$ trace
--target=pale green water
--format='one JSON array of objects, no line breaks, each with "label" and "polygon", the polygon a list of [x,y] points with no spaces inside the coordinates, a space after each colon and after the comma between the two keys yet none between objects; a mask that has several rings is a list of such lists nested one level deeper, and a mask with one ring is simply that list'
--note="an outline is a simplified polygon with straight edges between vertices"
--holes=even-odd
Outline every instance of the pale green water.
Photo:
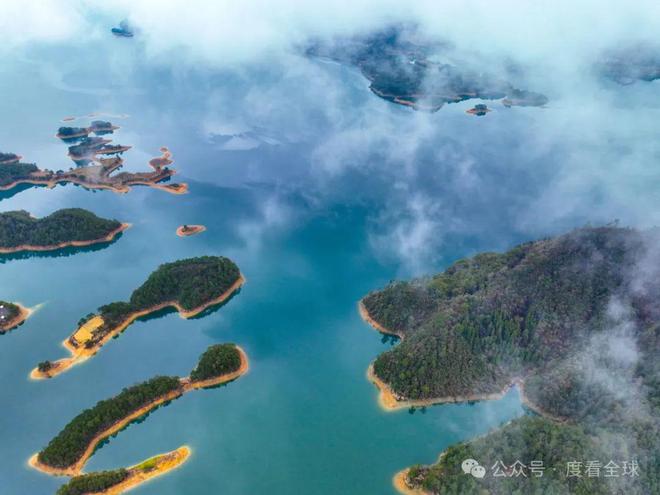
[{"label": "pale green water", "polygon": [[[482,433],[524,412],[516,391],[495,402],[432,407],[426,411],[386,413],[378,409],[376,389],[364,378],[368,364],[390,345],[360,320],[355,306],[361,296],[395,278],[437,271],[454,259],[481,250],[505,248],[540,232],[546,234],[594,217],[592,210],[577,207],[571,214],[538,226],[525,224],[515,212],[528,208],[555,173],[552,159],[562,154],[552,148],[530,154],[531,137],[523,132],[539,114],[532,111],[494,112],[482,120],[465,117],[463,106],[454,106],[432,116],[414,114],[371,97],[358,73],[333,65],[304,62],[327,86],[300,94],[309,82],[303,74],[256,72],[242,78],[224,74],[143,69],[132,45],[111,40],[75,50],[75,58],[53,50],[15,61],[15,69],[0,82],[0,90],[15,97],[0,102],[0,150],[16,152],[49,168],[67,167],[65,146],[52,137],[62,117],[98,111],[129,114],[115,140],[136,147],[126,155],[129,168],[138,169],[165,144],[173,151],[179,180],[190,182],[190,194],[181,197],[140,187],[128,194],[94,193],[70,186],[49,190],[32,188],[0,201],[1,210],[24,208],[39,216],[63,207],[79,206],[135,225],[110,247],[63,257],[34,257],[0,263],[0,298],[42,307],[24,326],[0,338],[0,494],[52,494],[63,481],[29,469],[25,461],[81,410],[127,386],[159,374],[187,374],[208,344],[231,341],[240,344],[250,356],[251,372],[225,388],[190,393],[119,434],[93,456],[86,471],[123,467],[187,443],[194,455],[182,468],[135,490],[135,494],[392,494],[391,476],[410,464],[432,462],[446,446]],[[27,374],[38,361],[65,356],[59,343],[73,330],[79,318],[105,303],[126,298],[159,263],[202,254],[223,254],[235,260],[248,280],[242,291],[224,307],[204,318],[185,321],[173,313],[133,325],[91,360],[48,382],[29,382]],[[243,151],[220,149],[229,138],[208,137],[229,125],[250,127],[263,139],[280,142]],[[387,142],[373,142],[353,130],[381,124],[402,154],[380,152]],[[181,223],[202,223],[208,232],[182,240],[173,233]],[[352,136],[370,152],[343,154],[339,146]],[[430,127],[437,136],[407,148],[406,134],[423,134]],[[456,154],[471,148],[472,164],[456,163]],[[411,204],[405,198],[436,198],[440,205]],[[337,111],[329,112],[319,95],[328,90]],[[656,193],[640,193],[639,201],[652,201]],[[425,239],[442,240],[425,248]],[[408,217],[418,220],[407,230]]]}]

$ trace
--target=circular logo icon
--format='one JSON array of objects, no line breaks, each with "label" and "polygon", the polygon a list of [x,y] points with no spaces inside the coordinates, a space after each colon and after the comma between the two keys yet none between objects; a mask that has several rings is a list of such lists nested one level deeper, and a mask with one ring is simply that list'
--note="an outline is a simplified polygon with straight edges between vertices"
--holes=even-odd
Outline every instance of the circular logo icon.
[{"label": "circular logo icon", "polygon": [[470,472],[475,478],[483,478],[485,475],[486,471],[484,467],[479,465],[477,465],[472,468]]},{"label": "circular logo icon", "polygon": [[466,474],[471,474],[473,468],[477,467],[480,465],[479,464],[476,460],[472,459],[465,459],[462,463],[461,467],[462,467],[463,472]]}]

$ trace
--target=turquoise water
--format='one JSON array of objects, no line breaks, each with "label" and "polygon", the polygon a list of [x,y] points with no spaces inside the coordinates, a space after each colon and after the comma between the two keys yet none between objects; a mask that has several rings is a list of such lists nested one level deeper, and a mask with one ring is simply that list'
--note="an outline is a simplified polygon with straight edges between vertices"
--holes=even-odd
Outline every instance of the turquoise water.
[{"label": "turquoise water", "polygon": [[[63,257],[39,256],[0,263],[0,297],[40,308],[22,327],[0,338],[0,491],[3,495],[50,494],[64,481],[29,469],[25,462],[80,411],[132,384],[159,374],[187,374],[208,344],[234,341],[248,352],[251,372],[227,387],[190,393],[112,438],[89,460],[87,471],[127,466],[186,444],[194,454],[182,468],[136,489],[135,494],[389,494],[393,473],[414,463],[430,463],[450,444],[470,438],[524,413],[515,389],[499,401],[431,407],[425,411],[386,413],[378,407],[376,389],[364,378],[367,365],[392,344],[360,320],[355,306],[360,297],[392,279],[439,271],[453,260],[482,250],[502,249],[529,238],[609,216],[620,205],[600,190],[589,191],[590,207],[576,205],[563,216],[537,203],[559,172],[556,164],[566,151],[549,145],[540,148],[535,134],[553,110],[518,109],[494,112],[482,119],[465,117],[465,105],[451,106],[434,115],[417,114],[372,97],[359,73],[333,64],[297,60],[284,69],[257,66],[241,74],[170,66],[148,66],[137,45],[109,38],[84,45],[67,54],[54,49],[17,56],[0,90],[15,97],[0,102],[0,147],[49,168],[68,167],[65,146],[53,137],[62,117],[100,111],[131,116],[112,121],[122,126],[114,141],[136,147],[125,155],[128,169],[138,170],[165,144],[173,152],[179,180],[189,182],[191,192],[183,197],[138,187],[125,196],[67,186],[51,190],[33,188],[0,197],[2,211],[24,208],[40,217],[62,207],[81,207],[134,224],[118,241],[102,249],[84,250]],[[73,331],[79,318],[107,302],[124,299],[162,262],[203,254],[226,255],[236,261],[248,282],[226,306],[201,319],[182,320],[174,312],[136,323],[90,360],[51,381],[31,382],[26,375],[38,361],[65,356],[59,343]],[[204,223],[209,231],[193,238],[179,239],[174,231],[181,223]],[[656,201],[649,179],[649,191],[635,184],[637,207]],[[619,210],[620,218],[635,219],[635,211]],[[310,74],[318,78],[318,86],[310,85]]]}]

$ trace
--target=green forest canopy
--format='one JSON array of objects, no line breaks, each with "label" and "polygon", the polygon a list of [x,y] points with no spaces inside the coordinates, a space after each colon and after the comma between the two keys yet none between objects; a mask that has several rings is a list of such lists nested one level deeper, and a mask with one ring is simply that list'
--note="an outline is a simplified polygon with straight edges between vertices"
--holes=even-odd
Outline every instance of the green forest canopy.
[{"label": "green forest canopy", "polygon": [[85,410],[68,423],[60,433],[50,441],[48,445],[38,454],[38,460],[45,465],[57,468],[66,468],[75,464],[82,456],[94,437],[118,421],[124,418],[142,407],[171,392],[183,389],[178,377],[158,376],[140,384],[125,389],[118,395],[110,399],[99,401],[94,407]]},{"label": "green forest canopy", "polygon": [[73,477],[69,482],[59,488],[55,495],[83,495],[87,494],[100,493],[122,482],[128,478],[129,474],[128,470],[122,468],[116,470],[91,473]]},{"label": "green forest canopy", "polygon": [[7,186],[16,181],[28,179],[32,173],[36,172],[39,170],[35,163],[28,163],[16,162],[18,163],[0,164],[0,187]]},{"label": "green forest canopy", "polygon": [[11,248],[23,245],[44,246],[50,246],[73,241],[90,241],[103,238],[121,226],[121,222],[101,218],[89,211],[78,208],[60,209],[48,216],[38,219],[31,217],[29,213],[23,210],[0,213],[0,247]]},{"label": "green forest canopy", "polygon": [[[49,443],[38,455],[39,462],[52,467],[66,468],[75,464],[83,455],[93,438],[127,416],[171,392],[179,392],[177,396],[183,393],[183,386],[179,377],[173,376],[157,376],[145,382],[124,389],[117,395],[109,399],[99,401],[94,407],[85,410],[68,423]],[[192,380],[202,380],[235,371],[240,367],[240,354],[234,343],[211,345],[200,357],[197,365],[190,375]]]},{"label": "green forest canopy", "polygon": [[[434,493],[516,493],[637,494],[660,493],[660,311],[657,305],[660,288],[655,275],[643,276],[652,267],[660,267],[657,231],[642,232],[610,226],[578,229],[560,237],[522,244],[503,254],[485,253],[455,263],[439,275],[411,282],[396,282],[364,298],[365,307],[377,322],[406,336],[401,344],[376,358],[373,370],[401,396],[413,398],[431,398],[498,391],[515,377],[524,377],[526,397],[550,415],[566,418],[567,423],[535,422],[526,417],[469,445],[480,447],[476,454],[485,459],[493,452],[509,458],[534,449],[534,455],[550,462],[557,451],[566,457],[590,456],[598,444],[602,460],[638,460],[642,477],[607,482],[544,478],[524,486],[514,480],[491,486],[490,480],[459,476],[458,455],[452,446],[439,463],[427,468],[416,467],[408,477],[411,483]],[[634,360],[622,360],[624,346],[635,350]]]},{"label": "green forest canopy", "polygon": [[227,292],[239,279],[241,275],[237,265],[227,257],[209,256],[205,256],[180,260],[162,265],[150,275],[144,284],[133,292],[128,302],[116,302],[105,305],[99,308],[99,312],[105,322],[101,327],[94,331],[93,338],[86,344],[91,346],[128,317],[131,313],[159,305],[168,302],[176,302],[185,310],[192,310],[210,302]]},{"label": "green forest canopy", "polygon": [[232,343],[212,345],[201,356],[197,366],[192,372],[190,376],[192,381],[200,381],[216,377],[237,371],[240,367],[241,363],[241,357],[238,348]]}]

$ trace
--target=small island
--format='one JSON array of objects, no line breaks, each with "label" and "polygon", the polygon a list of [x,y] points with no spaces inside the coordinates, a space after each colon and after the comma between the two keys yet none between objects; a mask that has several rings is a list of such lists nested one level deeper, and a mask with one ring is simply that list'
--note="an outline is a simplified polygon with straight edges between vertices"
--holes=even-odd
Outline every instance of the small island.
[{"label": "small island", "polygon": [[132,467],[79,475],[74,477],[67,483],[59,488],[55,495],[119,495],[151,479],[164,474],[180,466],[187,461],[191,454],[190,447],[184,446],[173,451],[155,456]]},{"label": "small island", "polygon": [[21,325],[30,315],[32,311],[18,303],[13,303],[4,301],[0,301],[0,334],[10,331]]},{"label": "small island", "polygon": [[191,225],[185,224],[178,227],[175,233],[180,237],[185,237],[195,235],[206,231],[206,227],[202,225]]},{"label": "small island", "polygon": [[90,132],[91,132],[89,128],[78,127],[62,126],[58,130],[56,137],[66,142],[77,140],[79,138],[87,137]]},{"label": "small island", "polygon": [[234,343],[211,345],[201,356],[197,365],[187,377],[158,376],[140,384],[125,389],[115,397],[98,402],[94,407],[87,409],[70,421],[58,435],[52,439],[46,447],[30,459],[29,464],[36,469],[54,475],[77,476],[100,443],[121,431],[129,424],[143,417],[163,404],[178,398],[189,391],[214,387],[233,381],[248,371],[249,365],[247,356],[243,350]]},{"label": "small island", "polygon": [[118,335],[137,319],[169,307],[175,308],[184,319],[195,317],[211,307],[219,305],[226,301],[241,287],[245,280],[235,263],[226,257],[204,256],[164,264],[151,274],[145,283],[133,292],[128,302],[114,302],[100,307],[97,314],[90,314],[80,320],[79,327],[64,343],[65,348],[71,353],[71,357],[58,360],[41,362],[29,375],[34,379],[51,378],[77,364],[89,359],[114,337]]},{"label": "small island", "polygon": [[39,219],[32,217],[28,212],[20,210],[0,213],[0,254],[14,253],[25,251],[50,251],[62,249],[68,247],[79,247],[111,242],[121,233],[130,227],[130,224],[101,218],[89,211],[77,208],[59,210],[46,217]]},{"label": "small island", "polygon": [[119,27],[115,27],[111,28],[112,34],[118,37],[122,37],[131,38],[134,36],[134,31],[131,27],[127,20],[122,20],[119,25]]},{"label": "small island", "polygon": [[[500,495],[515,493],[610,493],[601,478],[559,476],[566,471],[566,459],[611,459],[613,450],[604,447],[602,439],[607,437],[617,449],[631,449],[631,459],[639,463],[639,471],[650,476],[622,479],[619,493],[653,493],[655,460],[660,453],[660,383],[657,379],[660,359],[660,314],[656,310],[660,287],[648,267],[660,265],[659,253],[655,246],[658,230],[641,231],[610,225],[602,227],[585,227],[557,237],[522,244],[504,253],[484,253],[456,262],[440,274],[407,282],[395,282],[363,298],[360,308],[362,316],[379,331],[400,336],[401,343],[378,356],[369,368],[368,377],[379,388],[381,405],[388,409],[411,408],[451,402],[468,402],[500,398],[511,386],[518,385],[523,405],[539,416],[523,416],[478,439],[449,447],[433,466],[414,466],[395,475],[394,484],[402,494],[476,493],[480,491]],[[473,458],[488,469],[501,459],[510,469],[516,460],[542,462],[547,472],[544,477],[527,476],[478,479],[461,471],[462,460]],[[635,349],[635,359],[626,359],[622,353],[629,347]],[[614,388],[609,380],[620,380],[621,386]],[[637,414],[641,406],[647,413]]]},{"label": "small island", "polygon": [[487,113],[492,111],[484,104],[476,104],[473,108],[466,110],[466,113],[477,116],[483,116],[487,114]]}]

